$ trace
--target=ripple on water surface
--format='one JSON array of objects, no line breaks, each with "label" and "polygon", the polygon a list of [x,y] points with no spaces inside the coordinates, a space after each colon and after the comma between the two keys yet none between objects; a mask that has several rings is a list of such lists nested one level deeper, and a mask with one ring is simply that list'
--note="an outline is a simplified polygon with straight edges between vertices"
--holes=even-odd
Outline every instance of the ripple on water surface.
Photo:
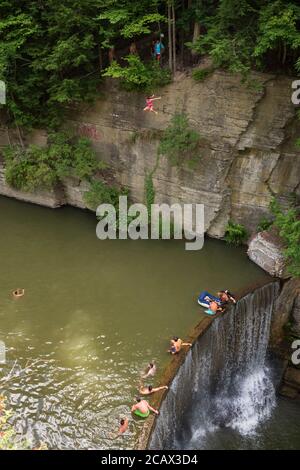
[{"label": "ripple on water surface", "polygon": [[[204,288],[213,291],[226,287],[233,291],[268,277],[248,260],[244,250],[231,248],[218,241],[207,240],[204,249],[198,252],[186,252],[181,241],[114,241],[100,242],[95,235],[95,219],[93,214],[69,208],[53,211],[0,197],[1,230],[0,235],[0,340],[4,340],[7,348],[7,364],[0,369],[2,389],[8,397],[14,412],[14,420],[18,430],[28,434],[34,443],[45,441],[50,448],[129,448],[133,446],[142,423],[131,420],[130,428],[126,436],[113,440],[111,434],[116,432],[120,416],[130,416],[130,408],[139,385],[141,370],[150,360],[157,360],[159,374],[169,358],[166,352],[170,336],[177,335],[184,336],[203,314],[196,302],[197,295]],[[16,302],[9,293],[17,287],[25,287],[25,296]],[[157,378],[151,383],[159,384]]]}]

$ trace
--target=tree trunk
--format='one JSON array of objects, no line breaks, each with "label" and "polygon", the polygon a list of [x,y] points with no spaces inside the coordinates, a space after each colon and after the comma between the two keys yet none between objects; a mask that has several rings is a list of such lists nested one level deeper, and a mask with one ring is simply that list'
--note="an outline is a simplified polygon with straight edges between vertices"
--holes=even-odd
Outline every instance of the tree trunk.
[{"label": "tree trunk", "polygon": [[[180,41],[180,57],[181,67],[184,68],[184,49],[185,37],[185,33],[184,28],[181,28]],[[182,3],[182,18],[184,15],[185,5],[185,1],[183,0]]]},{"label": "tree trunk", "polygon": [[[193,37],[192,43],[194,44],[200,36],[200,24],[201,23],[195,22],[194,26]],[[192,49],[192,51],[191,52],[194,57],[197,53]]]},{"label": "tree trunk", "polygon": [[176,22],[175,15],[174,0],[172,2],[172,19],[173,35],[172,39],[173,45],[172,47],[173,51],[173,73],[177,72],[176,71]]},{"label": "tree trunk", "polygon": [[172,34],[171,15],[171,6],[169,0],[168,2],[168,37],[169,55],[169,67],[172,72],[173,68],[173,63],[172,56],[173,58],[172,45]]},{"label": "tree trunk", "polygon": [[287,53],[287,47],[285,42],[283,45],[283,51],[282,64],[284,65],[286,61]]},{"label": "tree trunk", "polygon": [[102,50],[100,44],[98,46],[98,55],[99,63],[99,67],[100,73],[103,69],[103,59]]}]

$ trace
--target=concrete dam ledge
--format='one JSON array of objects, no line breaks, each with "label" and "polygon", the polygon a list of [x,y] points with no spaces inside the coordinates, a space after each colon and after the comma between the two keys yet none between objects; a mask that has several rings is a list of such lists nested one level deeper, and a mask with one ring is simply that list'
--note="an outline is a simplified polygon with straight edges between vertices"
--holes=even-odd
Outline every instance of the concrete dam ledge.
[{"label": "concrete dam ledge", "polygon": [[[284,328],[289,319],[293,316],[293,308],[300,296],[300,280],[295,280],[281,281],[277,279],[276,280],[263,282],[259,284],[253,285],[242,291],[237,292],[238,303],[247,296],[269,286],[275,294],[273,301],[273,308],[268,348],[276,352],[278,352],[283,340],[284,334]],[[151,405],[160,410],[162,405],[167,398],[172,384],[176,378],[181,366],[185,364],[188,356],[198,340],[203,337],[210,328],[216,319],[230,315],[234,307],[230,306],[222,313],[218,314],[214,317],[205,317],[195,326],[191,330],[185,339],[194,345],[187,350],[182,350],[179,354],[172,357],[169,364],[165,368],[160,378],[161,383],[168,385],[169,389],[158,393],[151,400]],[[139,450],[149,449],[149,445],[157,424],[158,417],[151,414],[143,426],[135,448]],[[291,375],[290,366],[286,366],[286,370],[285,375]],[[300,399],[300,380],[296,388]],[[283,390],[284,388],[284,377],[281,384]],[[288,294],[290,302],[285,302]]]}]

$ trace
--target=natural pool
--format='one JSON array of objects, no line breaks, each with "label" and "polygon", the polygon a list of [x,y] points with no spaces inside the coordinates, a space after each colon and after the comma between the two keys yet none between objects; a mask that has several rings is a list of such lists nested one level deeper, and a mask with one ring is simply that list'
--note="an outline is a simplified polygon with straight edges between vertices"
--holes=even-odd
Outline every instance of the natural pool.
[{"label": "natural pool", "polygon": [[[204,289],[214,292],[225,287],[233,291],[268,278],[266,274],[248,260],[244,249],[230,247],[217,240],[206,240],[204,249],[198,252],[186,252],[182,241],[99,241],[95,234],[96,222],[93,214],[68,207],[56,211],[0,197],[1,230],[0,235],[0,340],[5,342],[7,349],[7,364],[0,366],[0,391],[5,393],[13,409],[16,428],[32,439],[33,443],[44,441],[51,448],[133,448],[141,423],[132,421],[127,435],[113,440],[110,435],[117,430],[119,417],[130,414],[130,408],[139,385],[141,371],[150,360],[156,360],[160,372],[170,357],[166,352],[170,336],[175,334],[184,337],[203,314],[196,302],[197,294]],[[18,300],[12,300],[11,291],[18,287],[25,287],[25,296]],[[9,380],[4,379],[13,367]]]}]

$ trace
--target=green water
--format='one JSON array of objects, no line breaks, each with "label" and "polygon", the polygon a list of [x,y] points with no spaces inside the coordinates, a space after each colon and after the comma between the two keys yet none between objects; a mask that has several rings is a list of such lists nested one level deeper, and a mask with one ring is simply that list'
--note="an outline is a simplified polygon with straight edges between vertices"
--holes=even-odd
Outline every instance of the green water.
[{"label": "green water", "polygon": [[[43,441],[51,448],[133,448],[141,423],[132,420],[127,435],[112,440],[111,433],[117,431],[119,417],[130,416],[130,407],[137,392],[141,372],[149,361],[156,360],[158,367],[158,377],[151,382],[158,385],[160,372],[169,359],[167,352],[169,336],[176,335],[184,337],[199,320],[203,310],[195,303],[200,290],[215,291],[226,287],[233,291],[267,278],[266,274],[248,260],[244,250],[230,247],[219,241],[207,240],[203,250],[196,252],[186,252],[182,241],[99,241],[95,234],[96,222],[93,214],[70,208],[51,210],[0,197],[1,228],[0,233],[0,340],[5,342],[7,350],[6,366],[0,366],[0,391],[5,393],[14,412],[14,422],[17,430],[28,436],[34,444]],[[19,287],[25,289],[25,296],[17,301],[12,298],[11,291]]]}]

